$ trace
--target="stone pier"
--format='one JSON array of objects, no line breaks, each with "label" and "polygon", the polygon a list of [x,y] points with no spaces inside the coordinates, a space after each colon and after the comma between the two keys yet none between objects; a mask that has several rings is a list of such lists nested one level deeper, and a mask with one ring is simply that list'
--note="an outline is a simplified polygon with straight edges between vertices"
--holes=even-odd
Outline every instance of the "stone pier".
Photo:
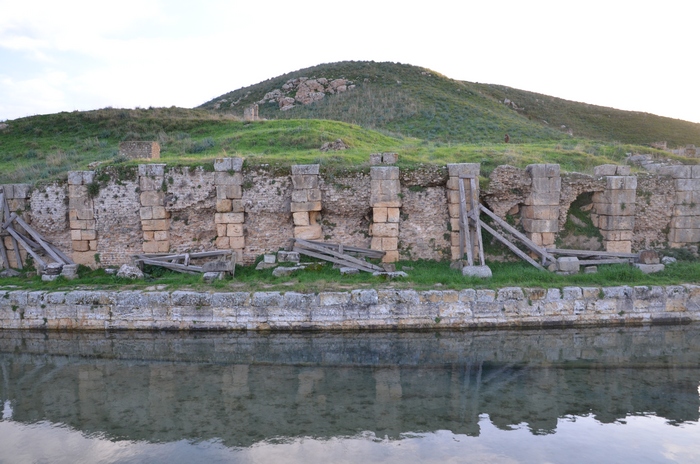
[{"label": "stone pier", "polygon": [[291,208],[294,224],[294,237],[306,240],[320,240],[322,237],[322,229],[317,220],[322,208],[322,201],[319,180],[319,164],[311,165],[294,165],[291,170],[293,187],[291,203]]},{"label": "stone pier", "polygon": [[[401,200],[400,192],[399,168],[395,166],[371,166],[370,171],[371,184],[370,199],[370,205],[372,209],[372,223],[370,227],[371,243],[371,249],[386,252],[383,261],[389,263],[399,261],[398,244]],[[395,154],[386,154],[386,161],[382,155],[382,164],[394,164],[397,160]],[[376,154],[375,158],[371,158],[371,163],[377,163]]]},{"label": "stone pier", "polygon": [[631,253],[632,240],[635,221],[636,207],[636,198],[637,178],[630,175],[630,166],[602,165],[595,168],[596,177],[605,177],[606,185],[604,192],[596,192],[593,196],[593,208],[591,216],[594,225],[598,227],[603,237],[603,244],[607,252]]},{"label": "stone pier", "polygon": [[241,262],[243,258],[243,251],[245,247],[245,236],[244,229],[245,215],[242,197],[242,187],[243,181],[242,172],[243,158],[221,158],[214,161],[216,196],[216,204],[215,223],[217,232],[216,245],[218,249],[230,249],[235,251],[237,255],[237,262]]},{"label": "stone pier", "polygon": [[[28,210],[28,206],[31,187],[31,184],[4,184],[0,186],[0,192],[3,192],[9,208],[10,213],[16,212],[26,220],[29,219],[21,213]],[[19,267],[17,261],[17,256],[15,250],[19,250],[20,259],[23,263],[26,259],[26,251],[20,246],[16,244],[14,239],[7,234],[3,239],[10,267],[15,268]],[[2,211],[0,211],[0,218],[3,217]]]},{"label": "stone pier", "polygon": [[142,248],[144,253],[167,253],[170,249],[170,239],[169,235],[170,223],[170,214],[165,207],[165,191],[164,187],[165,164],[143,164],[138,166],[140,195],[140,215],[143,234],[143,241]]},{"label": "stone pier", "polygon": [[91,193],[89,186],[94,185],[94,171],[70,171],[68,175],[69,199],[69,222],[72,245],[72,258],[75,263],[91,266],[96,266],[95,256],[97,249],[97,238],[95,214],[93,197],[96,192]]},{"label": "stone pier", "polygon": [[[475,176],[477,185],[476,202],[479,203],[478,181],[478,177],[480,173],[480,163],[458,163],[458,164],[447,164],[449,178],[447,184],[447,198],[450,221],[451,257],[452,261],[464,259],[460,254],[459,240],[460,234],[460,193],[459,184],[460,176]],[[465,182],[466,208],[468,212],[471,211],[471,199],[469,182]],[[471,242],[474,246],[474,256],[478,256],[478,241],[473,236]]]},{"label": "stone pier", "polygon": [[523,229],[528,237],[536,244],[548,248],[554,247],[556,234],[558,230],[559,207],[561,188],[560,168],[558,164],[534,164],[527,166],[526,171],[531,179],[531,193],[525,200],[521,213]]},{"label": "stone pier", "polygon": [[700,242],[700,165],[688,165],[684,166],[670,166],[662,168],[659,173],[669,175],[674,179],[675,199],[668,238],[670,247],[682,247]]}]

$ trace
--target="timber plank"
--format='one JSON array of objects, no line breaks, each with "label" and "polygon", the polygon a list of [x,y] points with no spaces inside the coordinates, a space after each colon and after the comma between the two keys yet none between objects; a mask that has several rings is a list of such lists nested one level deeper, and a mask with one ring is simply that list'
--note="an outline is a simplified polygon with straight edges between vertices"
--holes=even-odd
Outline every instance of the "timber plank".
[{"label": "timber plank", "polygon": [[537,245],[520,232],[487,208],[480,204],[480,210],[489,216],[500,226],[525,244],[530,249],[537,254],[551,261],[555,261],[554,257],[550,254],[552,250],[547,250]]},{"label": "timber plank", "polygon": [[489,226],[483,222],[482,227],[486,230],[505,245],[513,252],[518,256],[540,270],[544,270],[546,269],[521,250],[519,249],[508,240],[493,229]]}]

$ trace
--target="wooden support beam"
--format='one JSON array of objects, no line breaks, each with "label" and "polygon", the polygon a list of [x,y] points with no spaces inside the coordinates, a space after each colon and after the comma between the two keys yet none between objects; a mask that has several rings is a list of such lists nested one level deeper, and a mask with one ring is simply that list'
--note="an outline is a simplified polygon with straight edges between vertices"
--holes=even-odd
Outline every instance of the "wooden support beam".
[{"label": "wooden support beam", "polygon": [[492,228],[483,222],[482,227],[511,250],[515,254],[535,267],[541,270],[545,270],[545,268],[535,261],[523,251],[519,249],[508,240],[497,232]]},{"label": "wooden support beam", "polygon": [[179,272],[194,274],[203,273],[203,268],[199,266],[187,266],[180,264],[165,262],[159,260],[143,259],[137,260],[143,264],[152,265],[162,267]]},{"label": "wooden support beam", "polygon": [[[3,221],[8,221],[11,216],[9,208],[5,197],[4,192],[0,194],[0,207],[2,210]],[[23,269],[23,265],[20,254],[19,247],[17,240],[13,235],[11,238],[18,269]],[[8,262],[8,268],[9,266],[9,260]]]},{"label": "wooden support beam", "polygon": [[52,248],[48,246],[39,233],[37,232],[22,219],[21,217],[17,216],[15,220],[41,247],[52,258],[57,262],[61,264],[69,264],[64,261],[60,255],[55,252]]},{"label": "wooden support beam", "polygon": [[[21,246],[31,255],[35,262],[39,271],[43,270],[46,266],[46,262],[42,260],[26,242],[20,234],[16,232],[12,226],[9,226],[6,230],[15,239],[17,243]],[[18,249],[15,249],[18,258],[19,268],[22,269],[21,262],[21,257]]]},{"label": "wooden support beam", "polygon": [[596,265],[617,264],[631,264],[633,258],[621,258],[617,259],[599,259],[583,260],[579,260],[579,264],[582,266]]},{"label": "wooden support beam", "polygon": [[549,252],[553,254],[556,254],[572,256],[579,256],[602,257],[631,258],[637,259],[639,255],[635,253],[611,252],[601,251],[577,250],[569,249],[550,249]]},{"label": "wooden support beam", "polygon": [[315,252],[319,252],[326,256],[325,258],[320,258],[328,261],[335,262],[333,259],[338,260],[342,260],[350,264],[347,266],[354,267],[361,266],[373,270],[372,272],[377,271],[381,272],[383,269],[375,265],[351,256],[337,252],[321,245],[318,245],[302,239],[295,239],[296,244],[295,249],[300,247],[309,249]]},{"label": "wooden support beam", "polygon": [[[336,250],[343,254],[348,253],[353,253],[361,255],[365,255],[370,258],[381,259],[385,255],[385,251],[374,250],[365,248],[348,246],[341,244],[332,243],[328,242],[323,242],[311,240],[305,240],[308,242],[317,245]],[[294,242],[295,238],[290,240]]]},{"label": "wooden support beam", "polygon": [[[304,255],[342,265],[343,266],[355,268],[365,272],[373,273],[374,272],[380,272],[384,269],[374,269],[363,265],[359,265],[355,263],[331,256],[318,252],[313,251],[309,249],[298,246],[294,246],[292,251],[294,251]],[[368,265],[371,263],[364,263]]]},{"label": "wooden support beam", "polygon": [[485,266],[485,260],[482,236],[481,229],[481,223],[480,219],[479,210],[480,205],[477,201],[476,195],[477,195],[476,179],[473,177],[469,177],[470,185],[471,208],[472,218],[475,223],[476,232],[478,243],[478,248],[481,266]]},{"label": "wooden support beam", "polygon": [[462,240],[464,238],[464,247],[466,248],[467,260],[469,266],[474,266],[473,253],[473,248],[471,238],[471,234],[466,207],[466,197],[464,184],[464,180],[460,177],[459,181],[460,203],[460,251],[461,255],[459,259],[463,259]]},{"label": "wooden support beam", "polygon": [[6,249],[4,243],[3,237],[1,235],[0,238],[0,258],[2,261],[2,265],[3,269],[10,269],[10,265]]},{"label": "wooden support beam", "polygon": [[545,258],[553,262],[555,259],[551,254],[551,250],[543,248],[537,245],[520,232],[487,208],[480,204],[480,210],[493,219],[497,224],[523,243],[528,248],[540,256]]}]

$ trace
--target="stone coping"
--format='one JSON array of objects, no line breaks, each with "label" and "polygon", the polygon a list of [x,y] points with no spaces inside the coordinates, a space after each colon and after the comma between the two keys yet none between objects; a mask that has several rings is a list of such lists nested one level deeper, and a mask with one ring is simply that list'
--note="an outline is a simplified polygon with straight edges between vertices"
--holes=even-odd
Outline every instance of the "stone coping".
[{"label": "stone coping", "polygon": [[665,286],[641,286],[538,288],[507,287],[499,289],[428,290],[360,289],[344,292],[301,293],[287,292],[119,291],[81,290],[58,292],[15,290],[0,290],[0,329],[68,329],[91,330],[130,329],[153,330],[308,330],[419,329],[497,327],[591,326],[617,324],[680,323],[700,320],[700,285],[684,284]]}]

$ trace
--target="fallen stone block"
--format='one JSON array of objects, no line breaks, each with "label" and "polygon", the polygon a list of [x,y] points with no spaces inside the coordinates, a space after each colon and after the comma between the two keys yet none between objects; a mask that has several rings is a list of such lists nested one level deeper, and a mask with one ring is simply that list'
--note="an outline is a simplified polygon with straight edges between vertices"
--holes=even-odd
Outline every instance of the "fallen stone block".
[{"label": "fallen stone block", "polygon": [[277,253],[277,259],[280,263],[285,262],[299,263],[300,259],[300,256],[298,252],[281,251]]},{"label": "fallen stone block", "polygon": [[202,280],[206,283],[211,283],[215,281],[216,280],[222,280],[223,278],[223,273],[219,272],[205,272],[202,276]]},{"label": "fallen stone block", "polygon": [[656,251],[652,250],[644,250],[639,253],[638,263],[643,264],[660,264],[660,259],[659,255]]},{"label": "fallen stone block", "polygon": [[343,275],[350,275],[359,274],[359,269],[348,267],[341,267],[340,270],[340,274]]},{"label": "fallen stone block", "polygon": [[485,266],[463,266],[462,271],[463,276],[471,277],[488,278],[492,278],[492,271],[488,266],[484,265]]},{"label": "fallen stone block", "polygon": [[296,266],[294,267],[277,267],[272,271],[273,276],[278,277],[282,277],[289,276],[295,272],[304,269],[304,268],[300,266]]},{"label": "fallen stone block", "polygon": [[663,264],[645,264],[635,263],[634,266],[639,269],[645,274],[649,274],[663,271],[665,269],[665,265]]},{"label": "fallen stone block", "polygon": [[122,265],[117,273],[117,277],[123,278],[136,279],[140,279],[144,278],[143,272],[137,267],[126,264]]},{"label": "fallen stone block", "polygon": [[563,272],[578,273],[580,269],[580,263],[578,258],[574,257],[561,257],[557,259],[557,270]]}]

